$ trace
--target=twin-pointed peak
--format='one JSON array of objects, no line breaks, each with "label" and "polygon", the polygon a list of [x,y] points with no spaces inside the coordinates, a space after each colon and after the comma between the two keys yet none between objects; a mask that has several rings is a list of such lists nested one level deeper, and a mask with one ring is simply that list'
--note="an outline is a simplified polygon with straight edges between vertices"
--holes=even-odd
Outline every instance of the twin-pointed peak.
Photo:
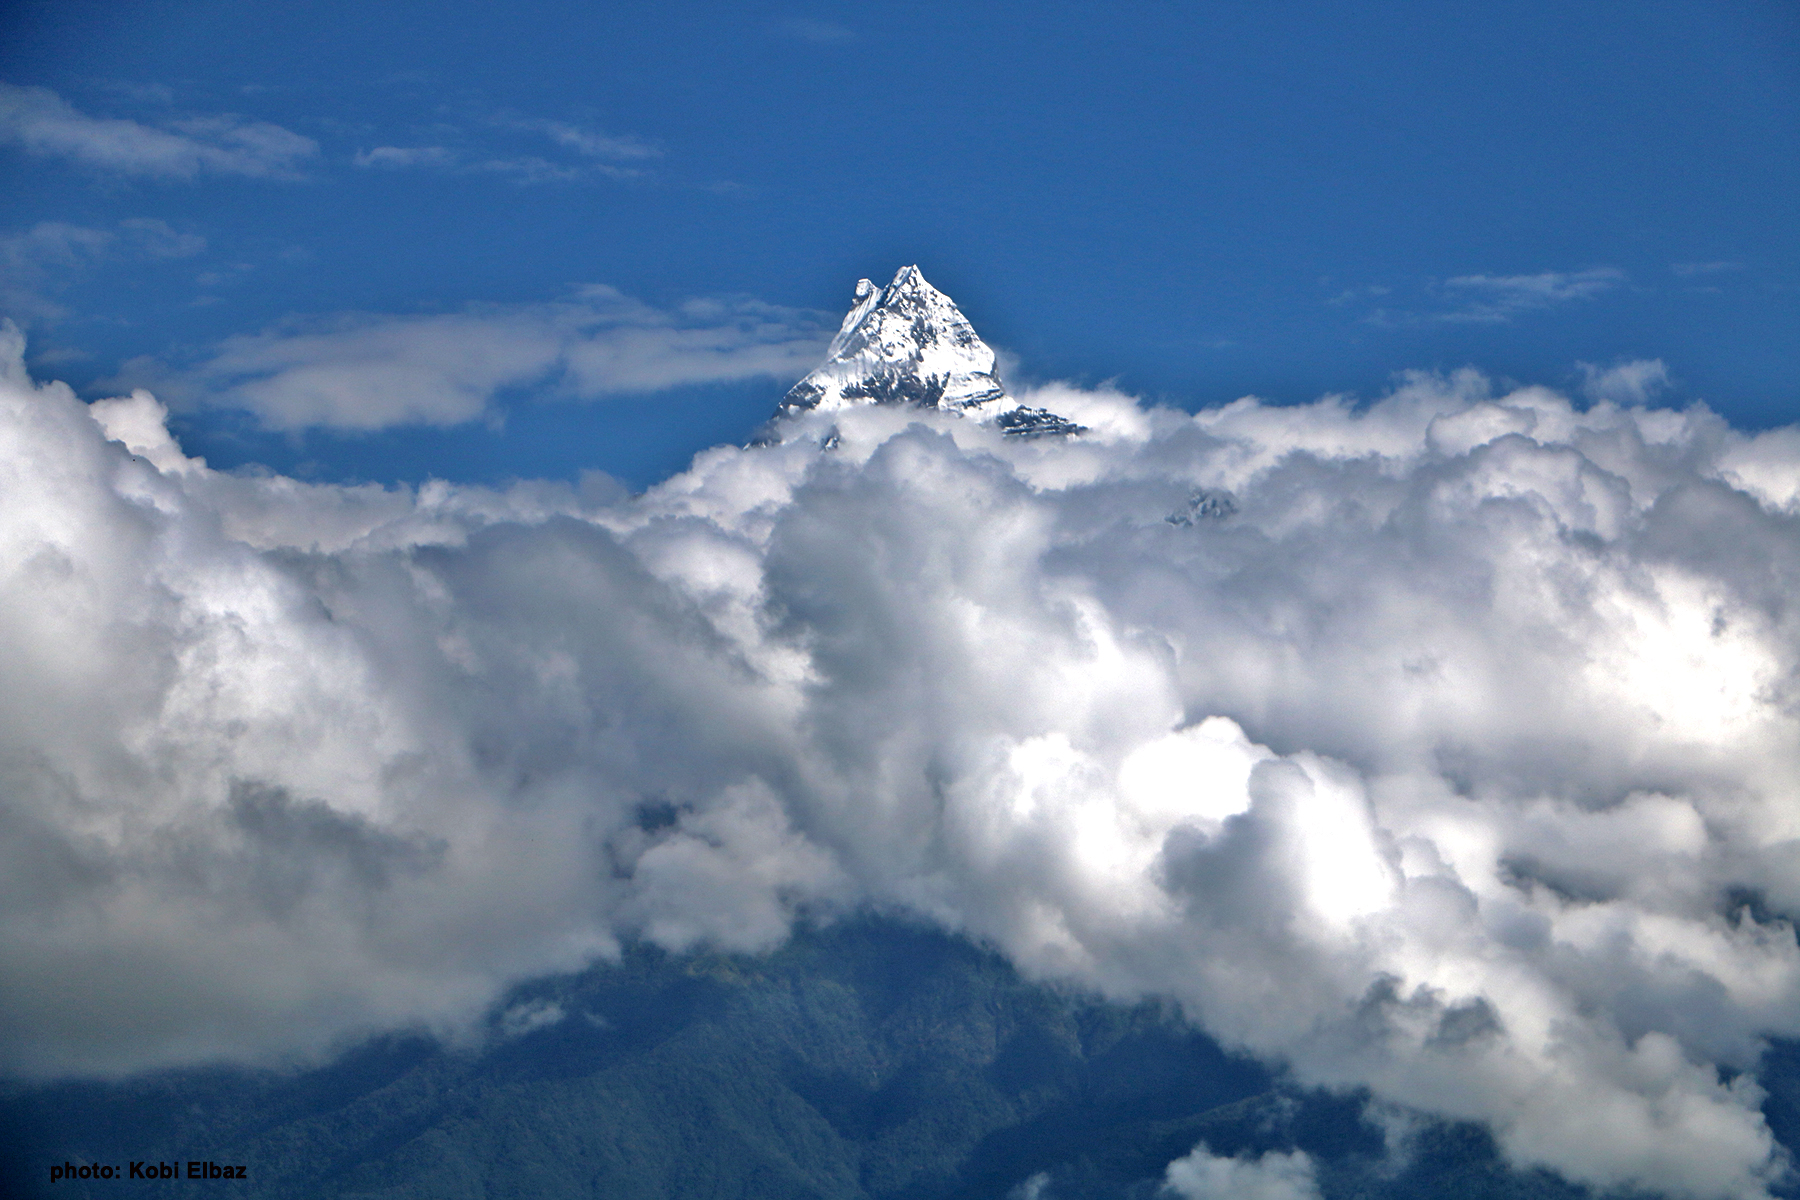
[{"label": "twin-pointed peak", "polygon": [[852,308],[828,350],[825,361],[791,389],[776,413],[777,418],[811,410],[830,411],[868,404],[906,404],[949,411],[992,422],[1016,437],[1079,433],[1084,428],[1047,411],[1022,405],[1007,394],[996,372],[994,355],[953,302],[925,280],[915,265],[902,268],[885,289],[864,278],[857,283]]}]

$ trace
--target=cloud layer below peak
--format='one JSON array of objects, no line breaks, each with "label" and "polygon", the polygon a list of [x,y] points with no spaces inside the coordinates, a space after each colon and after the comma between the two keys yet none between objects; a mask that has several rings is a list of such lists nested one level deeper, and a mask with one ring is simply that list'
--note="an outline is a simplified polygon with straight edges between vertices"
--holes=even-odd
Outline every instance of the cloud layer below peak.
[{"label": "cloud layer below peak", "polygon": [[[1800,441],[1788,429],[1748,438],[1705,411],[1575,405],[1544,388],[1497,393],[1481,375],[1415,376],[1373,406],[1236,404],[1191,415],[1058,386],[1023,398],[1088,426],[1081,439],[1017,441],[951,415],[877,407],[795,420],[781,445],[715,449],[640,498],[599,502],[558,487],[345,489],[220,474],[181,454],[147,393],[91,406],[26,378],[14,344],[0,406],[0,668],[12,683],[0,699],[0,1048],[14,1071],[121,1071],[177,1060],[305,1054],[400,1023],[455,1030],[511,980],[608,956],[625,937],[753,950],[779,942],[794,921],[868,905],[929,918],[998,946],[1025,970],[1121,997],[1169,996],[1212,1033],[1325,1086],[1368,1087],[1385,1102],[1488,1124],[1510,1158],[1582,1181],[1693,1196],[1758,1196],[1782,1166],[1752,1080],[1764,1036],[1800,1034],[1800,819],[1796,819]],[[1292,1156],[1226,1161],[1197,1150],[1169,1174],[1184,1195],[1253,1183],[1270,1197],[1314,1194],[1309,1164]]]}]

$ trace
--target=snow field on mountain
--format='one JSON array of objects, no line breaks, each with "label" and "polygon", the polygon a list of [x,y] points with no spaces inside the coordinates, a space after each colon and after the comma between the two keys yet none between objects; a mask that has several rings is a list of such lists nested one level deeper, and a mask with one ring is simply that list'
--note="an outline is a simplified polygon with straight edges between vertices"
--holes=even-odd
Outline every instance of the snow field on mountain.
[{"label": "snow field on mountain", "polygon": [[808,412],[831,413],[874,403],[930,407],[993,423],[1012,435],[1029,437],[1082,432],[1081,427],[1045,410],[1022,405],[1007,394],[996,370],[996,357],[952,301],[924,280],[916,265],[902,268],[885,289],[864,278],[857,283],[852,307],[830,345],[824,362],[792,387],[777,413],[778,420]]}]

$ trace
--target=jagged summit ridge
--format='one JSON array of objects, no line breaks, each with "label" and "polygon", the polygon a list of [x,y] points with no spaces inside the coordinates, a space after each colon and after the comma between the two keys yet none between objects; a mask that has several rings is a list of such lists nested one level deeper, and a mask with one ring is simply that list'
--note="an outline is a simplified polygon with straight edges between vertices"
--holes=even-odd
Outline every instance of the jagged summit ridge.
[{"label": "jagged summit ridge", "polygon": [[831,411],[861,403],[907,403],[950,409],[965,409],[1007,397],[995,371],[995,356],[951,300],[925,281],[915,265],[902,268],[886,289],[865,278],[857,283],[853,306],[829,348],[824,362],[791,390],[783,405],[783,410],[817,409]]},{"label": "jagged summit ridge", "polygon": [[809,411],[834,411],[866,404],[904,404],[953,412],[997,425],[1009,436],[1067,435],[1084,431],[1083,427],[1046,410],[1023,405],[1008,395],[995,370],[995,356],[951,299],[929,284],[915,265],[901,268],[885,289],[864,278],[856,286],[852,306],[823,363],[792,388],[776,412],[776,419]]}]

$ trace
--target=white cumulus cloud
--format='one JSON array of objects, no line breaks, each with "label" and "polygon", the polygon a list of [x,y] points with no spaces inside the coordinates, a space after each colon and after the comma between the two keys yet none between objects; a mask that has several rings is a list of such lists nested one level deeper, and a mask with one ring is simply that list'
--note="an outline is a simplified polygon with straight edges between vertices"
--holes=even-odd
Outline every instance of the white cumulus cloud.
[{"label": "white cumulus cloud", "polygon": [[1652,401],[1670,385],[1670,376],[1666,364],[1659,359],[1624,361],[1605,368],[1585,362],[1577,365],[1583,376],[1582,393],[1592,400],[1628,405],[1643,405]]},{"label": "white cumulus cloud", "polygon": [[[25,377],[15,334],[0,403],[0,962],[0,1055],[12,1070],[117,1072],[171,1061],[316,1053],[369,1030],[407,1024],[458,1029],[517,979],[613,955],[624,937],[755,950],[778,942],[794,920],[874,907],[936,921],[1002,949],[1023,971],[1123,998],[1165,996],[1221,1041],[1285,1066],[1304,1085],[1368,1089],[1385,1104],[1486,1124],[1509,1159],[1589,1184],[1689,1197],[1761,1197],[1782,1167],[1753,1076],[1765,1037],[1800,1035],[1799,613],[1800,443],[1792,430],[1746,436],[1707,411],[1574,403],[1542,387],[1499,390],[1477,373],[1412,376],[1374,405],[1237,403],[1192,415],[1060,386],[1021,397],[1089,427],[1075,440],[1017,441],[955,415],[880,406],[797,418],[779,445],[704,451],[687,471],[636,498],[559,488],[341,488],[216,473],[180,453],[148,393],[93,406]],[[1299,1156],[1221,1160],[1201,1148],[1169,1169],[1177,1194],[1309,1195]]]}]

